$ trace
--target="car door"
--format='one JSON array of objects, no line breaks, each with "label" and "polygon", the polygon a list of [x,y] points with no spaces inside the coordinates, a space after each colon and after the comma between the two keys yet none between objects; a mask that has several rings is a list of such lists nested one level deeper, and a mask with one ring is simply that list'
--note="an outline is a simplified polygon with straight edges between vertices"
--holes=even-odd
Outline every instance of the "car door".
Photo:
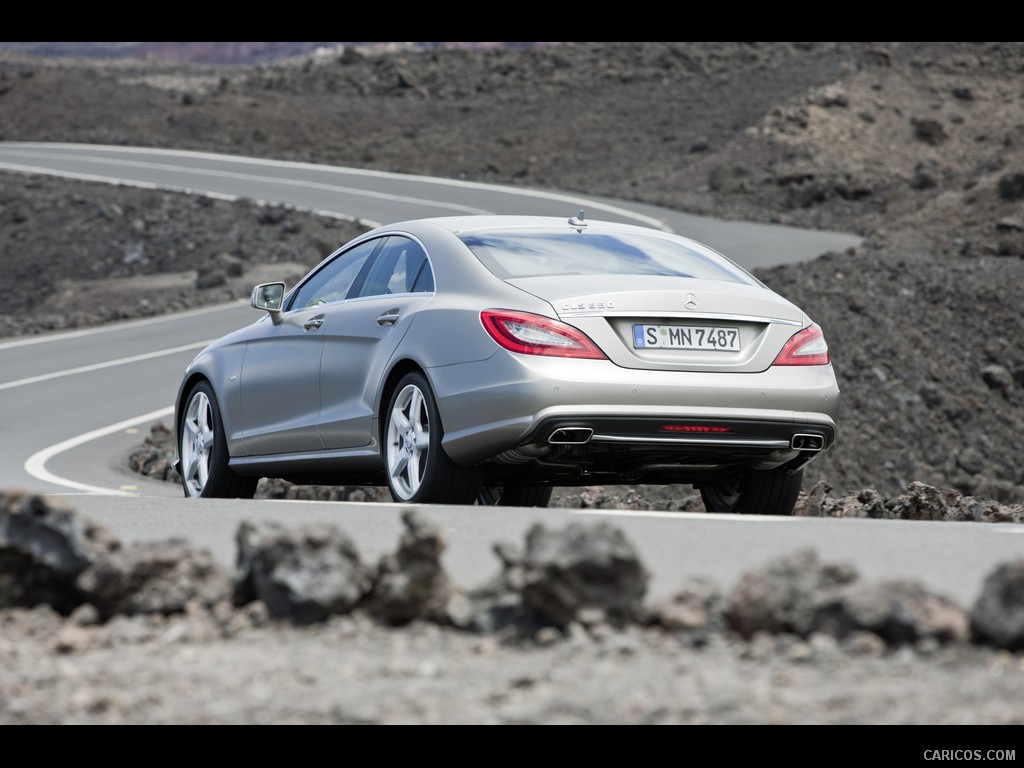
[{"label": "car door", "polygon": [[287,454],[322,450],[324,446],[317,427],[321,407],[320,370],[326,326],[336,309],[342,305],[374,251],[383,242],[378,239],[364,242],[334,256],[301,282],[290,298],[280,324],[270,326],[266,335],[249,343],[242,366],[240,392],[244,442],[249,455]]},{"label": "car door", "polygon": [[337,449],[367,446],[373,439],[376,393],[391,359],[410,326],[416,311],[432,298],[434,290],[433,272],[426,253],[420,244],[405,236],[391,235],[375,256],[373,264],[352,292],[352,297],[341,306],[330,308],[324,327],[324,346],[320,369],[321,408],[319,426],[320,437],[325,448]]}]

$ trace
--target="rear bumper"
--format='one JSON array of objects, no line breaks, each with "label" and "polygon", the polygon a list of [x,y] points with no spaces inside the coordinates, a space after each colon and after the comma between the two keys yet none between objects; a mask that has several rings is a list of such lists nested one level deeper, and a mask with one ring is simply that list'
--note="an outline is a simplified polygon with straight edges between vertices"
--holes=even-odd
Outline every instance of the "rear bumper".
[{"label": "rear bumper", "polygon": [[[585,443],[591,453],[599,449],[657,450],[674,452],[708,450],[719,454],[821,451],[830,447],[836,440],[840,395],[832,366],[774,367],[758,373],[722,373],[655,371],[622,368],[607,361],[571,360],[504,355],[503,359],[430,370],[445,432],[444,448],[455,461],[468,465],[487,461],[513,448],[575,442],[555,434],[561,429],[590,430]],[[810,445],[794,444],[798,435],[809,435]]]},{"label": "rear bumper", "polygon": [[726,451],[741,449],[777,451],[817,452],[831,447],[835,442],[836,430],[834,425],[820,422],[788,422],[726,419],[634,418],[621,417],[573,418],[560,417],[543,420],[527,438],[525,442],[561,445],[592,445],[649,446],[653,448],[693,448]]},{"label": "rear bumper", "polygon": [[835,425],[822,422],[789,422],[719,419],[715,420],[598,418],[550,418],[541,422],[519,447],[504,452],[483,464],[488,480],[559,485],[646,483],[727,483],[731,478],[750,470],[799,470],[835,443]]}]

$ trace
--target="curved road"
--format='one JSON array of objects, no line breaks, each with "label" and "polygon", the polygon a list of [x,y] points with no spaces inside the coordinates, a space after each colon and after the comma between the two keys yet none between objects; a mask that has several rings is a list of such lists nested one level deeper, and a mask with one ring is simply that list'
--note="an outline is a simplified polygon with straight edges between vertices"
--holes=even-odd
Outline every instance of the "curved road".
[{"label": "curved road", "polygon": [[[127,470],[126,456],[159,420],[169,424],[170,406],[181,374],[191,357],[208,341],[258,317],[244,302],[225,306],[89,330],[0,341],[0,421],[5,439],[0,442],[0,488],[67,496],[72,507],[107,526],[124,541],[186,537],[233,566],[235,531],[240,520],[261,518],[297,524],[325,520],[341,525],[360,545],[368,561],[395,549],[401,532],[400,505],[254,501],[184,500],[178,485],[147,480]],[[849,235],[707,219],[645,205],[562,192],[531,190],[353,169],[170,150],[59,144],[0,143],[0,170],[261,200],[374,223],[424,216],[484,212],[571,215],[582,208],[588,217],[626,221],[682,233],[708,243],[750,269],[811,259],[827,251],[842,251],[860,241]],[[588,510],[533,510],[432,507],[428,510],[448,539],[446,565],[457,584],[475,587],[499,568],[490,546],[498,540],[521,543],[528,527],[537,522],[558,527],[572,520],[610,519],[630,536],[652,574],[650,598],[667,597],[690,576],[710,576],[728,587],[740,573],[801,546],[814,547],[822,558],[855,563],[864,578],[917,578],[966,605],[975,598],[983,577],[999,562],[1024,555],[1024,526],[645,513]]]}]

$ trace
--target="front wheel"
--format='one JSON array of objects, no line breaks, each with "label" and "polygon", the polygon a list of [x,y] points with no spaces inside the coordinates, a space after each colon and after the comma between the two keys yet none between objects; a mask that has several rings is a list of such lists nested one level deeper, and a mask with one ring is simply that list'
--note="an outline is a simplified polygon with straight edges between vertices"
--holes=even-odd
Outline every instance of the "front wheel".
[{"label": "front wheel", "polygon": [[700,487],[700,494],[707,512],[791,516],[802,486],[803,470],[787,474],[784,469],[769,470],[748,471],[733,485],[707,486]]},{"label": "front wheel", "polygon": [[447,456],[442,447],[443,430],[437,406],[427,379],[420,372],[411,372],[401,379],[392,396],[387,411],[384,435],[387,480],[391,494],[397,502],[418,503],[470,504],[475,501],[479,487],[479,478],[477,470],[460,467]]},{"label": "front wheel", "polygon": [[197,383],[190,392],[178,429],[179,450],[182,485],[186,498],[254,498],[258,478],[240,476],[230,469],[226,440],[218,404],[211,385],[205,380]]}]

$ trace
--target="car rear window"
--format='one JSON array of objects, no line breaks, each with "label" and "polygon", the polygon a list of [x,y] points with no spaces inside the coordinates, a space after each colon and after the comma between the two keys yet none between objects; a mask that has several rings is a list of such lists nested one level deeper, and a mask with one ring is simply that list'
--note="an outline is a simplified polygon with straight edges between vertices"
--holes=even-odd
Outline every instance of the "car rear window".
[{"label": "car rear window", "polygon": [[492,273],[503,279],[555,275],[594,275],[603,274],[668,276],[723,280],[741,283],[757,282],[745,270],[711,249],[703,249],[697,244],[668,236],[662,237],[628,233],[525,230],[518,229],[506,231],[495,230],[460,234],[460,239]]}]

